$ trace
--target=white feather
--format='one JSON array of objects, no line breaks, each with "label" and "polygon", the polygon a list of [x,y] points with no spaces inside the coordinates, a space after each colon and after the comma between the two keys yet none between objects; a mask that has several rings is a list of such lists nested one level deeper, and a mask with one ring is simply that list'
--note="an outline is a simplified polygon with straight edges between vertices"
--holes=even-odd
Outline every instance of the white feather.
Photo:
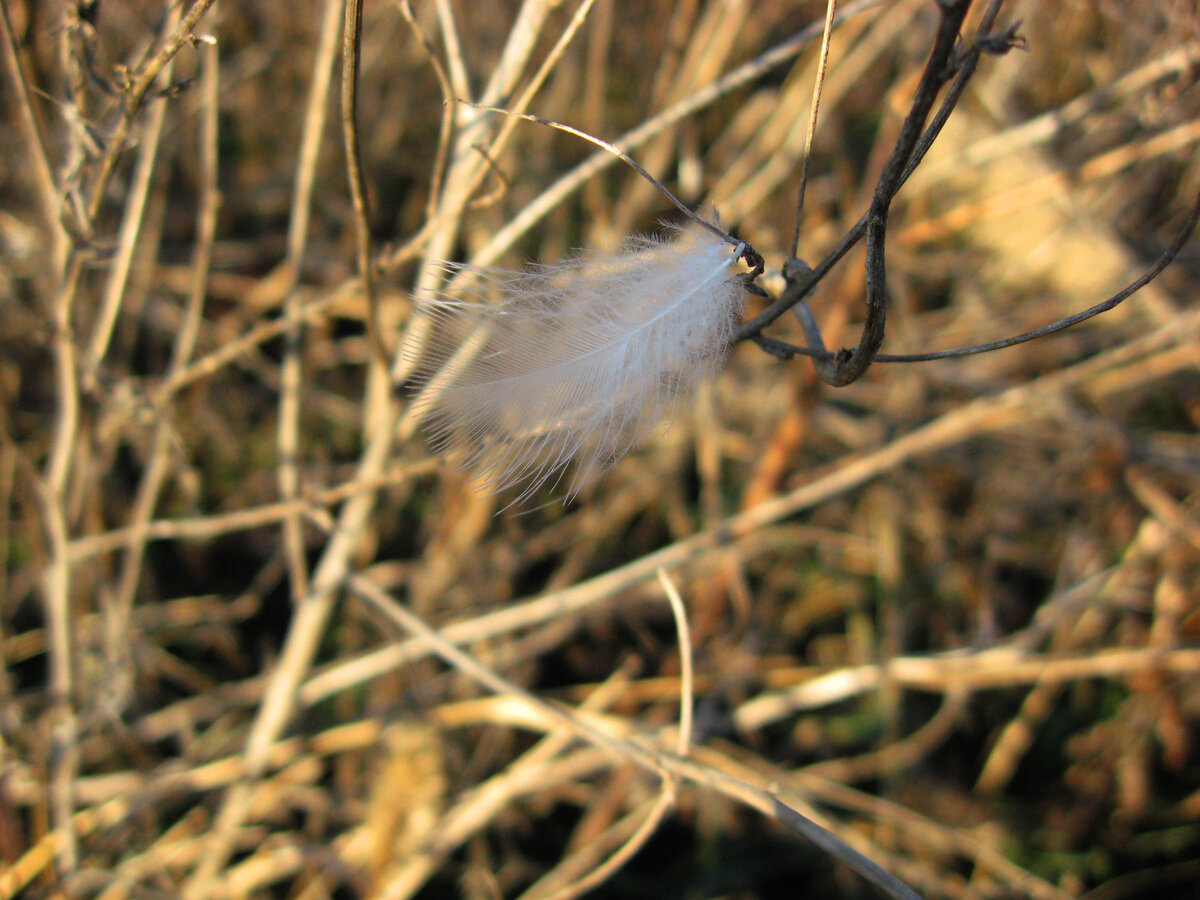
[{"label": "white feather", "polygon": [[[576,461],[568,489],[569,497],[620,459],[701,378],[711,373],[725,356],[744,303],[743,288],[731,270],[740,251],[697,224],[674,232],[669,239],[633,238],[616,254],[585,252],[553,265],[533,266],[526,270],[464,269],[476,282],[476,298],[469,302],[441,298],[423,299],[420,307],[433,318],[433,334],[416,366],[416,381],[423,389],[416,402],[434,450],[451,454],[472,471],[483,488],[498,491],[521,483],[523,499]],[[498,304],[483,300],[498,291]]]}]

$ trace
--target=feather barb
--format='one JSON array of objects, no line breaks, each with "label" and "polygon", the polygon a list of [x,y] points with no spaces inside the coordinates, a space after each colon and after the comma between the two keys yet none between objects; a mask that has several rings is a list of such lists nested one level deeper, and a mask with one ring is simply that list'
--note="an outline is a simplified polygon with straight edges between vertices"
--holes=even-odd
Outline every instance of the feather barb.
[{"label": "feather barb", "polygon": [[615,254],[584,251],[553,265],[532,266],[523,271],[461,268],[473,283],[471,299],[423,298],[418,308],[433,319],[430,339],[414,363],[419,394],[415,402],[434,451],[448,454],[473,472],[479,486],[495,492],[521,485],[520,501],[561,475],[571,462],[577,463],[566,489],[569,499],[628,452],[700,379],[713,372],[725,356],[744,304],[743,286],[732,271],[741,251],[701,226],[691,225],[663,238],[633,237]]}]

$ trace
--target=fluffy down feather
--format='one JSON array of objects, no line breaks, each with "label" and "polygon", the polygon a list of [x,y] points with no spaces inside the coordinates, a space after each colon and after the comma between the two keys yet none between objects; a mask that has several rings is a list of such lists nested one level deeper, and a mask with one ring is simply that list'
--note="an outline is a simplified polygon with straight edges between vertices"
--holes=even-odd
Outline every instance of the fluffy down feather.
[{"label": "fluffy down feather", "polygon": [[[553,265],[530,266],[527,270],[462,269],[475,285],[473,300],[422,299],[420,308],[433,319],[433,334],[416,363],[417,405],[434,451],[448,453],[473,471],[483,489],[498,491],[521,484],[521,500],[561,474],[571,461],[578,463],[568,483],[568,498],[613,465],[701,379],[722,362],[744,304],[743,287],[731,271],[740,251],[697,224],[661,238],[633,237],[615,254],[584,252]],[[499,303],[484,300],[499,294]]]}]

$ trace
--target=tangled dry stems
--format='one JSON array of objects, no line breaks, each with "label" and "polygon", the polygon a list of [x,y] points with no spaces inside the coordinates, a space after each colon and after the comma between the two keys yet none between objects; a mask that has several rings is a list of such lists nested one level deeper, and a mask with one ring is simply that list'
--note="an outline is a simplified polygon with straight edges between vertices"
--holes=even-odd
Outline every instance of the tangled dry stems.
[{"label": "tangled dry stems", "polygon": [[[745,344],[693,412],[574,504],[507,517],[426,454],[367,341],[368,304],[356,270],[344,159],[330,135],[343,7],[245,9],[199,2],[164,18],[148,4],[100,5],[99,20],[49,18],[44,5],[6,3],[2,255],[4,444],[0,456],[4,678],[0,891],[5,895],[143,896],[564,895],[606,875],[614,897],[677,889],[760,897],[855,890],[833,863],[727,803],[783,799],[930,897],[1181,895],[1195,879],[1198,522],[1195,252],[1129,303],[1081,330],[983,358],[873,370],[841,392],[823,390],[806,362],[777,363]],[[537,111],[610,137],[632,124],[621,145],[693,203],[707,198],[777,266],[786,255],[817,47],[791,38],[825,8],[763,3],[746,19],[705,7],[669,20],[668,5],[525,3],[515,20],[505,4],[365,6],[358,95],[365,220],[380,266],[373,303],[381,336],[406,334],[410,289],[433,270],[417,258],[495,263],[514,250],[546,260],[644,228],[663,212],[652,191],[586,149],[530,125],[481,134],[465,108],[450,133],[440,90]],[[916,352],[1034,329],[1112,294],[1172,242],[1196,184],[1193,20],[1150,15],[1131,29],[1098,3],[1024,11],[1028,56],[983,63],[943,135],[901,193],[888,232],[889,351]],[[799,253],[816,259],[868,208],[937,24],[931,4],[911,1],[846,17],[832,44]],[[853,252],[809,300],[828,344],[851,343],[865,286]],[[386,611],[415,615],[508,687],[497,696],[430,660],[431,638],[397,634]],[[669,571],[689,613],[695,673],[683,678],[680,645],[657,572]],[[676,728],[681,697],[697,706],[689,753]],[[643,82],[648,35],[673,33]],[[582,744],[568,722],[599,732],[608,749]],[[406,10],[440,59],[440,74],[402,15]],[[776,340],[806,344],[798,325],[777,324]],[[653,775],[625,766],[642,753]]]}]

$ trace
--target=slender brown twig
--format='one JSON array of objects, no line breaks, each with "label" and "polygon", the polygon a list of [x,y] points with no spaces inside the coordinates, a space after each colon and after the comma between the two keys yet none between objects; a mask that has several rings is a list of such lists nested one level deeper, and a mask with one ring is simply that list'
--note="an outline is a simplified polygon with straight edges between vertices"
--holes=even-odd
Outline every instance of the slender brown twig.
[{"label": "slender brown twig", "polygon": [[[200,199],[197,207],[196,234],[191,270],[191,281],[181,327],[177,333],[167,373],[168,377],[184,369],[191,358],[200,330],[217,224],[220,196],[218,187],[219,89],[219,52],[216,40],[210,37],[205,41],[201,61],[201,90]],[[169,451],[175,430],[170,418],[163,415],[155,427],[149,458],[141,479],[130,516],[125,556],[122,563],[113,606],[115,614],[108,626],[114,631],[109,640],[124,641],[147,548],[149,525],[168,474],[171,458]]]},{"label": "slender brown twig", "polygon": [[360,56],[362,0],[347,0],[345,7],[345,25],[343,33],[343,63],[341,92],[342,106],[342,121],[348,179],[350,187],[354,217],[357,265],[367,309],[366,323],[369,339],[376,362],[386,370],[393,355],[381,334],[371,252],[370,220],[365,179],[362,163],[357,118],[357,89]]},{"label": "slender brown twig", "polygon": [[[286,250],[283,318],[287,324],[280,373],[279,417],[276,432],[276,480],[282,501],[295,500],[300,494],[300,432],[303,346],[305,333],[302,298],[297,289],[307,249],[317,164],[326,120],[343,3],[339,0],[327,0],[324,7],[305,111],[289,216]],[[307,592],[308,582],[302,515],[294,514],[283,520],[283,546],[293,600],[297,600]]]},{"label": "slender brown twig", "polygon": [[631,167],[692,221],[733,246],[743,243],[715,225],[699,216],[649,173],[643,166],[615,144],[566,124],[534,115],[496,107],[484,106],[455,98],[458,103],[483,111],[495,113],[539,124],[574,135],[605,150]]},{"label": "slender brown twig", "polygon": [[61,223],[62,209],[57,186],[31,101],[29,88],[19,58],[8,12],[8,4],[3,2],[0,6],[0,49],[17,108],[17,123],[21,139],[25,144],[27,158],[32,161],[33,178],[41,211],[51,243],[51,256],[55,278],[61,274],[69,239]]},{"label": "slender brown twig", "polygon": [[828,62],[830,42],[837,5],[836,0],[828,0],[817,69],[814,85],[801,162],[800,181],[797,198],[792,240],[790,246],[790,257],[797,257],[810,162],[813,142]]},{"label": "slender brown twig", "polygon": [[114,172],[118,158],[125,149],[134,123],[148,94],[159,74],[181,48],[192,39],[194,30],[216,0],[196,0],[167,40],[131,81],[122,99],[122,115],[108,142],[96,176],[87,210],[89,223],[95,221],[105,197],[108,184]]},{"label": "slender brown twig", "polygon": [[409,0],[395,0],[397,6],[424,51],[437,80],[442,93],[443,107],[436,152],[431,174],[429,196],[426,206],[426,220],[432,219],[437,210],[445,173],[454,118],[453,109],[450,102],[454,94],[447,74],[433,45],[414,15]]}]

